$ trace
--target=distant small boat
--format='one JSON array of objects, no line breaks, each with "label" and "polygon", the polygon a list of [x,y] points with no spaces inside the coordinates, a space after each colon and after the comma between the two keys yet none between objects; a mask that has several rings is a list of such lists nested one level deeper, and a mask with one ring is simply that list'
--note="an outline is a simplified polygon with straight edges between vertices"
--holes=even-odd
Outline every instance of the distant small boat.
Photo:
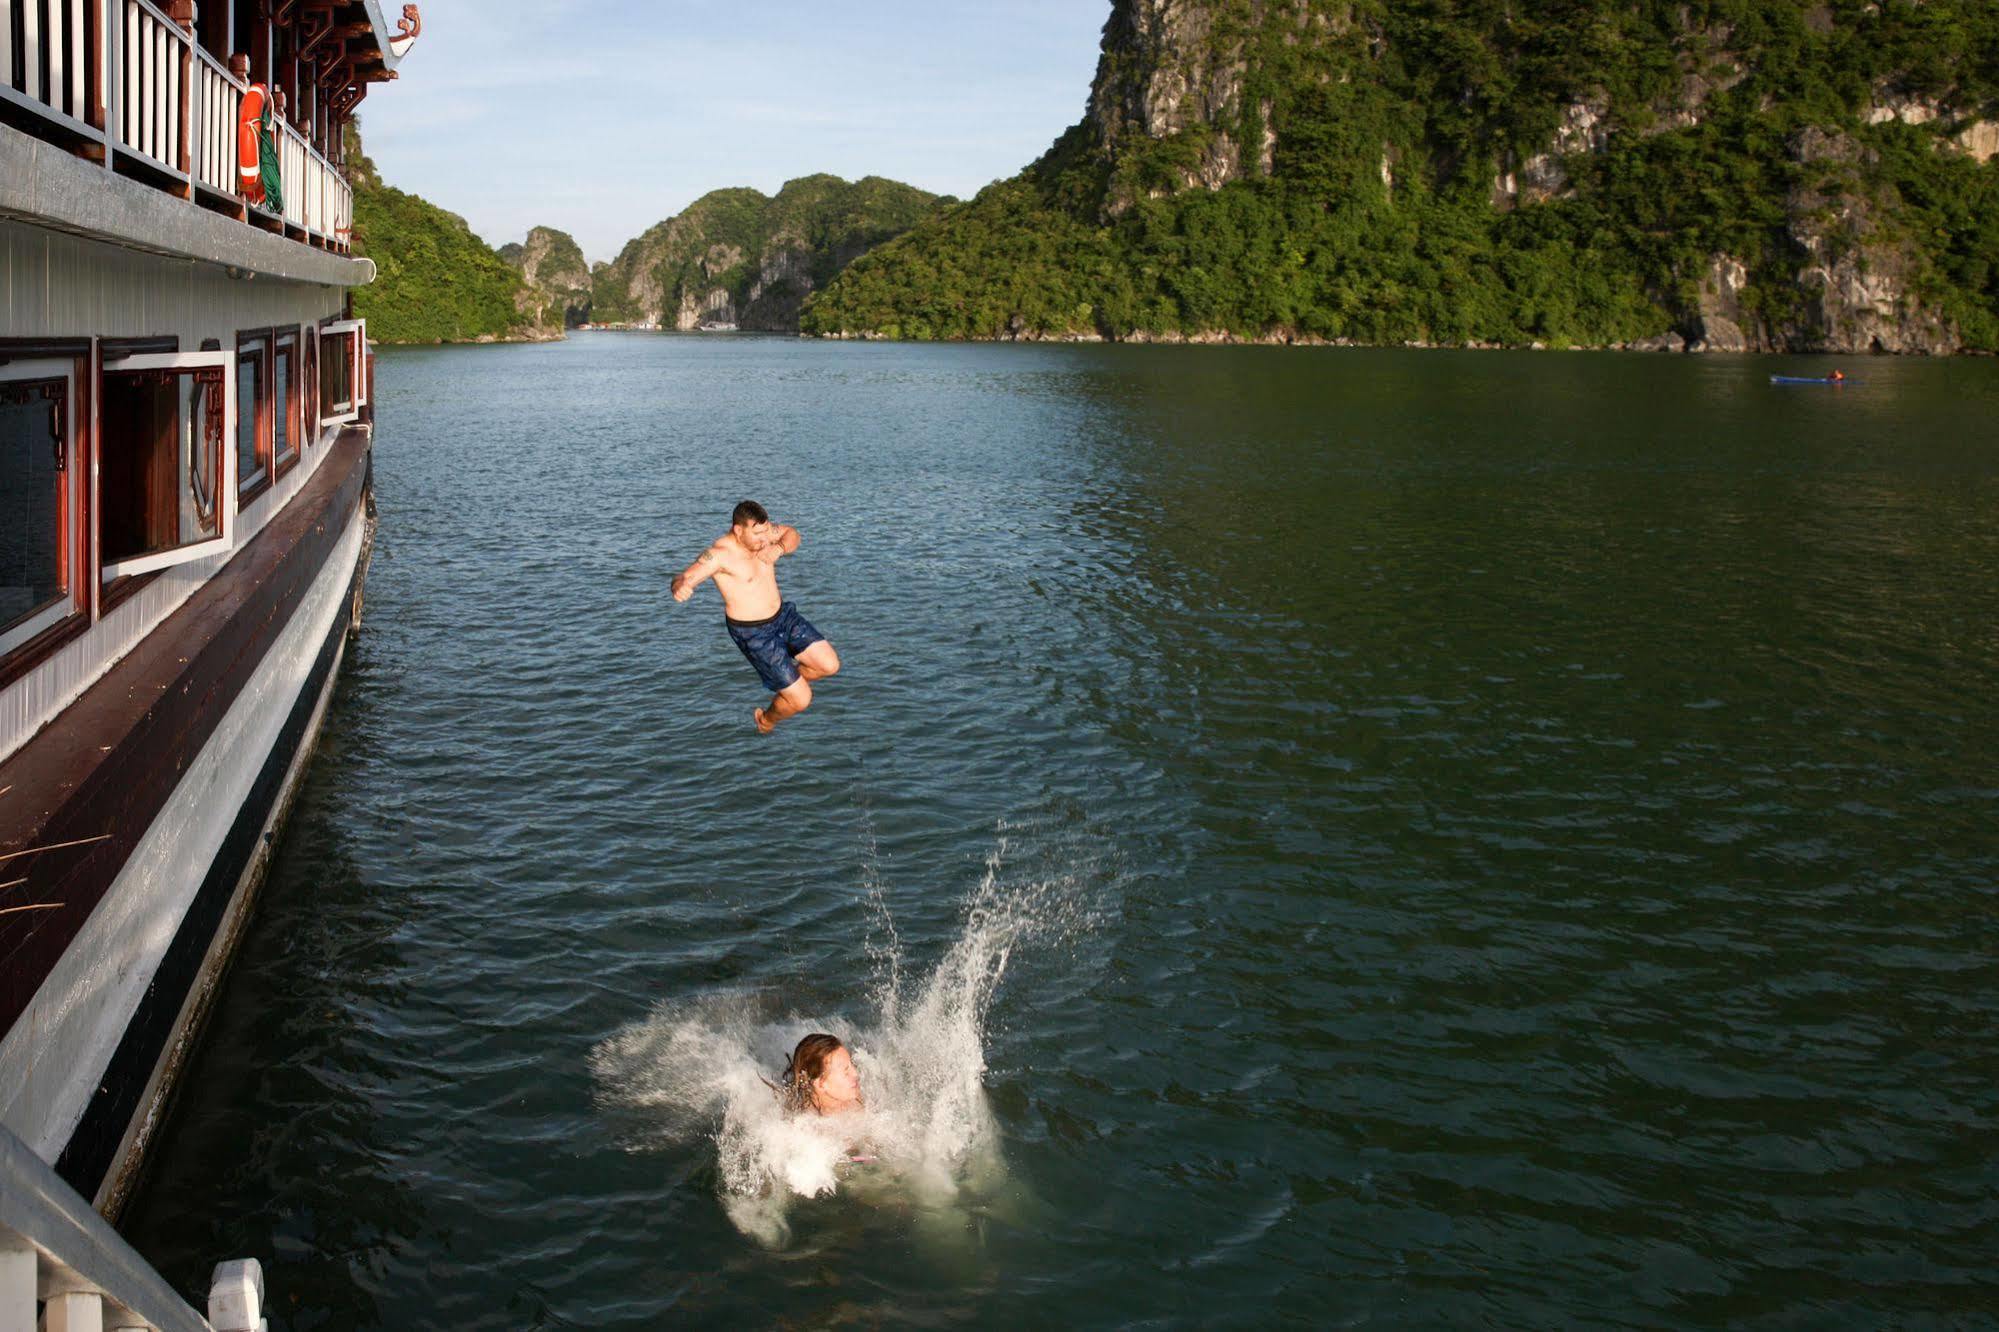
[{"label": "distant small boat", "polygon": [[1770,375],[1770,383],[1778,385],[1815,385],[1832,386],[1849,385],[1859,382],[1847,378],[1815,377],[1803,377],[1776,375]]}]

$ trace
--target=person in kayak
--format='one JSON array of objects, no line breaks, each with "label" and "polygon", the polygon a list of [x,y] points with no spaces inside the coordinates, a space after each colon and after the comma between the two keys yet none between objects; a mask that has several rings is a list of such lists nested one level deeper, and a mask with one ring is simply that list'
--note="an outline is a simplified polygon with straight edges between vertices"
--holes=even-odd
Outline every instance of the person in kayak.
[{"label": "person in kayak", "polygon": [[1828,382],[1838,383],[1843,382],[1846,378],[1842,371],[1835,369],[1828,374],[1827,378]]},{"label": "person in kayak", "polygon": [[675,602],[686,602],[701,583],[713,578],[722,598],[729,635],[773,695],[768,705],[752,712],[757,731],[769,735],[779,722],[804,711],[813,699],[813,683],[839,673],[840,661],[832,645],[779,592],[774,573],[776,560],[799,549],[800,537],[795,528],[772,523],[764,507],[746,499],[734,508],[730,528],[671,582]]},{"label": "person in kayak", "polygon": [[849,1051],[837,1037],[823,1033],[812,1033],[803,1038],[795,1049],[786,1069],[775,1083],[767,1081],[788,1113],[812,1112],[821,1116],[844,1114],[864,1108],[858,1073]]}]

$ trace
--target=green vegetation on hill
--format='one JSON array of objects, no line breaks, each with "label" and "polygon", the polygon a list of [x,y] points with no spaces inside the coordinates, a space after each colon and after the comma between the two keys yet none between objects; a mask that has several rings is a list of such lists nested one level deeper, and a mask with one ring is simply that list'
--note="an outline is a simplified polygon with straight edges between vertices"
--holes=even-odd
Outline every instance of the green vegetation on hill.
[{"label": "green vegetation on hill", "polygon": [[1999,349],[1999,159],[1988,160],[1999,101],[1999,7],[1979,0],[1554,0],[1523,7],[1476,0],[1189,1],[1166,7],[1116,0],[1088,116],[1033,166],[861,258],[806,306],[806,332],[908,337],[1292,335],[1371,342],[1618,344],[1676,331],[1712,345],[1738,324],[1748,345]]},{"label": "green vegetation on hill", "polygon": [[372,162],[361,151],[358,129],[349,124],[347,154],[354,193],[354,250],[374,260],[378,274],[373,282],[355,290],[355,313],[368,320],[370,337],[392,343],[495,340],[545,336],[547,332],[516,304],[524,285],[520,274],[474,234],[464,220],[414,195],[383,185]]},{"label": "green vegetation on hill", "polygon": [[803,300],[866,250],[903,232],[937,210],[939,197],[877,176],[853,182],[822,174],[789,181],[774,198],[748,187],[713,191],[627,245],[615,262],[595,268],[593,319],[598,322],[648,323],[689,329],[707,321],[752,328],[794,331]]}]

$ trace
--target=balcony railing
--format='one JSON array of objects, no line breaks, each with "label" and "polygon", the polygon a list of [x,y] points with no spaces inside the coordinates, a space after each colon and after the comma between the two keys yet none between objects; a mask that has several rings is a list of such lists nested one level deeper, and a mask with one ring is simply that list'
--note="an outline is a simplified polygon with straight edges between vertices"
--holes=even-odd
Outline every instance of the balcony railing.
[{"label": "balcony railing", "polygon": [[277,147],[283,214],[241,198],[238,168],[238,118],[247,85],[197,42],[192,32],[151,0],[0,0],[0,100],[29,113],[55,138],[91,149],[115,170],[266,228],[342,253],[351,247],[352,191],[341,171],[292,125],[278,116]]},{"label": "balcony railing", "polygon": [[263,1322],[264,1287],[260,1265],[254,1259],[218,1264],[213,1275],[206,1318],[191,1306],[66,1183],[6,1127],[0,1125],[0,1329],[143,1329],[147,1332],[254,1332]]}]

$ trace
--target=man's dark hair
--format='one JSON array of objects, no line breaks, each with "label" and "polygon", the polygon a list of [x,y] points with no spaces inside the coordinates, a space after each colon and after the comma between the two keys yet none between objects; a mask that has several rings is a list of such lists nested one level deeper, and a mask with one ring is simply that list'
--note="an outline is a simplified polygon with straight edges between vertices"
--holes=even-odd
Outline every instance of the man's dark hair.
[{"label": "man's dark hair", "polygon": [[768,513],[759,503],[751,500],[743,500],[736,505],[732,513],[731,528],[750,524],[766,523],[770,521]]}]

